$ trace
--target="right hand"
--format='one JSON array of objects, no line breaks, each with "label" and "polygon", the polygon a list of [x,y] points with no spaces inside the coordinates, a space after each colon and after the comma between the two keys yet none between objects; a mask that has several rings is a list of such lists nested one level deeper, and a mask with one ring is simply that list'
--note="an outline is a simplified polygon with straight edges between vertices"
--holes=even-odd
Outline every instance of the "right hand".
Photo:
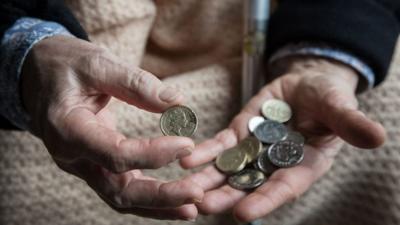
[{"label": "right hand", "polygon": [[22,96],[25,107],[32,118],[30,126],[32,133],[41,138],[55,162],[62,169],[83,179],[110,206],[120,212],[161,219],[182,219],[191,220],[197,217],[197,210],[193,203],[201,201],[204,194],[202,188],[187,178],[170,182],[164,182],[142,175],[139,169],[155,169],[190,154],[195,145],[191,139],[183,137],[160,137],[152,139],[131,139],[118,132],[107,104],[112,96],[148,111],[159,113],[172,106],[182,103],[183,97],[178,91],[166,86],[152,74],[124,63],[108,52],[88,42],[66,36],[55,36],[41,41],[34,46],[28,55],[24,64],[22,74]]}]

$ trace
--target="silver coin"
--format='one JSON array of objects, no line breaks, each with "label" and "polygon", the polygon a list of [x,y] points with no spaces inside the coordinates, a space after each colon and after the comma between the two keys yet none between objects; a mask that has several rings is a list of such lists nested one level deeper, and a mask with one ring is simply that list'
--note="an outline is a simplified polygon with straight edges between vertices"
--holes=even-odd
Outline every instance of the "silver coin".
[{"label": "silver coin", "polygon": [[265,180],[265,175],[261,172],[257,170],[251,169],[245,169],[233,175],[228,178],[228,182],[230,186],[236,189],[242,190],[249,189],[253,189],[263,184]]},{"label": "silver coin", "polygon": [[283,123],[288,121],[291,117],[292,115],[292,111],[289,105],[285,102],[281,100],[275,99],[269,99],[263,103],[261,110],[262,114],[268,119]]},{"label": "silver coin", "polygon": [[270,120],[265,120],[265,121],[258,125],[254,131],[254,134],[261,142],[266,143],[272,144],[282,140],[288,135],[288,131],[286,127],[282,124],[278,122]]},{"label": "silver coin", "polygon": [[253,133],[256,127],[260,124],[265,121],[265,118],[260,116],[255,116],[250,119],[248,123],[248,127],[250,132]]},{"label": "silver coin", "polygon": [[198,120],[196,115],[193,110],[188,107],[184,106],[173,106],[165,111],[162,115],[160,119],[160,128],[164,135],[175,136],[184,136],[189,137],[193,135],[197,128]]},{"label": "silver coin", "polygon": [[278,169],[280,168],[278,167],[271,163],[271,162],[268,156],[268,151],[264,151],[264,152],[260,154],[260,155],[255,163],[258,169],[268,176],[270,175]]},{"label": "silver coin", "polygon": [[272,164],[276,166],[285,168],[290,167],[292,167],[298,164],[303,160],[304,156],[303,146],[298,143],[291,141],[281,141],[279,142],[274,144],[270,146],[267,152],[268,152],[268,157]]},{"label": "silver coin", "polygon": [[287,137],[283,140],[287,140],[295,142],[299,144],[303,145],[305,144],[305,140],[304,136],[300,133],[295,131],[289,131]]}]

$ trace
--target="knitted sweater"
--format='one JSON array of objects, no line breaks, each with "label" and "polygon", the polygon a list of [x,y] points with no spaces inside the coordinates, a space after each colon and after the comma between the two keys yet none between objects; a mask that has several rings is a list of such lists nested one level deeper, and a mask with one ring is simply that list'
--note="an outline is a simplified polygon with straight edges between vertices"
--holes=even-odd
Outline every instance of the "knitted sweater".
[{"label": "knitted sweater", "polygon": [[[241,45],[240,33],[242,28],[240,14],[240,0],[215,1],[211,0],[154,0],[69,0],[68,3],[94,42],[108,49],[133,65],[139,65],[163,78],[166,83],[180,89],[186,96],[186,103],[198,113],[200,123],[195,137],[196,141],[204,140],[227,126],[231,118],[238,112],[239,84],[241,61],[240,51]],[[387,143],[377,151],[358,150],[346,145],[337,158],[331,170],[313,186],[310,190],[293,202],[287,204],[263,219],[264,224],[306,225],[393,225],[400,224],[400,113],[400,52],[398,52],[386,82],[382,86],[359,97],[361,109],[373,118],[382,122],[388,133]],[[0,131],[0,224],[9,225],[46,224],[63,225],[77,224],[118,225],[135,224],[139,225],[184,224],[194,224],[189,222],[173,221],[160,221],[128,215],[121,215],[109,208],[83,181],[63,172],[53,163],[42,142],[28,133]],[[158,124],[159,115],[145,112],[121,102],[114,100],[111,106],[118,122],[118,128],[126,135],[132,137],[156,136],[161,135]],[[170,166],[154,171],[144,171],[148,174],[165,179],[174,179],[189,172],[179,168],[175,163]],[[237,224],[229,215],[201,216],[195,224],[212,225]],[[202,16],[191,17],[191,13],[198,13]]]}]

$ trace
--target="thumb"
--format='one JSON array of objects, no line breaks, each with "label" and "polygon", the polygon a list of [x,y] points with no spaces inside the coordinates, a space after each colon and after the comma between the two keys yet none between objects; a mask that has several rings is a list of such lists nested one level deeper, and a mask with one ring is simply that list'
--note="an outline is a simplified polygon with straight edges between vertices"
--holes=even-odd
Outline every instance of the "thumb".
[{"label": "thumb", "polygon": [[367,117],[366,117],[364,113],[357,109],[357,101],[354,94],[340,92],[337,89],[324,97],[321,104],[321,114],[324,118],[320,120],[329,127],[337,135],[347,142],[357,147],[364,148],[375,148],[380,146],[384,143],[386,136],[385,130],[381,124],[373,121]]},{"label": "thumb", "polygon": [[150,73],[139,68],[127,64],[118,59],[117,57],[103,50],[98,53],[93,54],[87,57],[83,71],[88,78],[89,85],[93,87],[93,84],[96,89],[131,104],[143,109],[154,112],[160,112],[171,106],[183,103],[183,95],[177,90],[162,83],[157,77]]}]

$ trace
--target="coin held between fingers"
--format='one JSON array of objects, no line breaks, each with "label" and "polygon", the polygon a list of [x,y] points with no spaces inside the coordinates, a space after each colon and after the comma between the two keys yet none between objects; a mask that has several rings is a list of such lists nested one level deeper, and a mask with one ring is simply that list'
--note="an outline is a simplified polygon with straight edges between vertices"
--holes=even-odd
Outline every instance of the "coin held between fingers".
[{"label": "coin held between fingers", "polygon": [[193,135],[197,128],[198,120],[196,115],[193,110],[186,106],[178,105],[179,106],[174,106],[167,109],[162,115],[160,119],[160,127],[163,134],[167,136],[180,136],[189,137]]}]

